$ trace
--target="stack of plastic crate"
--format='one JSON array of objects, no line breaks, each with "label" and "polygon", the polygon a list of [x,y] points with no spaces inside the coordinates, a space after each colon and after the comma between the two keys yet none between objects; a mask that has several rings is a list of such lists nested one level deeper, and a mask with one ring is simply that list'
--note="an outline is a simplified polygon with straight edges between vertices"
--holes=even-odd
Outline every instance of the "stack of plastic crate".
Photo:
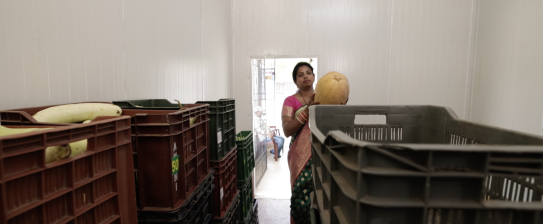
[{"label": "stack of plastic crate", "polygon": [[211,161],[211,167],[216,170],[214,173],[215,179],[214,183],[216,187],[213,193],[213,207],[214,223],[219,223],[224,224],[235,223],[237,220],[237,209],[240,202],[240,193],[237,188],[237,161],[236,163],[237,155],[235,148],[223,158],[219,161]]},{"label": "stack of plastic crate", "polygon": [[[0,112],[0,119],[3,126],[15,128],[27,128],[34,127],[50,129],[0,137],[0,202],[0,223],[137,223],[137,219],[132,158],[130,118],[126,116],[116,117],[99,117],[87,124],[59,124],[38,122],[31,116],[39,111],[53,106],[26,108]],[[87,139],[87,147],[86,151],[76,156],[48,163],[45,162],[45,151],[47,147],[66,144]]]},{"label": "stack of plastic crate", "polygon": [[140,211],[138,214],[138,219],[139,223],[145,223],[149,224],[156,223],[179,223],[183,224],[202,223],[209,223],[212,218],[212,211],[213,201],[212,194],[214,187],[213,181],[214,177],[210,172],[210,176],[204,180],[179,208],[168,212],[158,212],[150,211],[144,212]]},{"label": "stack of plastic crate", "polygon": [[253,179],[252,177],[255,164],[254,161],[253,136],[253,131],[240,131],[236,136],[236,141],[238,153],[237,166],[238,172],[237,170],[238,175],[237,179],[238,189],[240,192],[240,204],[238,208],[238,219],[239,223],[251,223],[250,220],[252,212],[253,204],[253,190]]},{"label": "stack of plastic crate", "polygon": [[[541,181],[543,176],[543,137],[461,120],[448,108],[432,106],[316,106],[310,108],[310,121],[313,161],[314,195],[312,203],[317,206],[322,223],[395,223],[399,224],[420,223],[487,223],[534,224],[543,222],[543,210]],[[354,124],[355,116],[379,115],[386,117],[386,124]]]},{"label": "stack of plastic crate", "polygon": [[209,157],[210,152],[208,131],[209,115],[208,105],[202,104],[185,104],[181,110],[180,105],[164,100],[134,100],[113,102],[123,109],[122,114],[131,116],[133,156],[135,167],[135,173],[139,221],[143,223],[172,222],[181,223],[185,222],[210,220],[212,216],[211,207],[211,196],[207,196],[205,192],[213,190],[213,172],[210,168]]}]

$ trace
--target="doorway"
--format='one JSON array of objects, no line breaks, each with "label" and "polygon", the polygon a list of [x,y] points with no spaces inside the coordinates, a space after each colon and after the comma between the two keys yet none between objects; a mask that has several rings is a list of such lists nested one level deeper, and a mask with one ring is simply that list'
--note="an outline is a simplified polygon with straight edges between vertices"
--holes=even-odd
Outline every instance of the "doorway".
[{"label": "doorway", "polygon": [[[257,130],[257,127],[262,125],[264,119],[267,127],[274,126],[279,130],[280,136],[285,137],[282,128],[281,112],[284,100],[288,97],[296,93],[297,88],[292,79],[292,71],[296,64],[302,61],[310,63],[314,69],[314,75],[318,75],[317,57],[291,58],[286,58],[258,59],[252,59],[253,85],[253,111],[262,110],[261,118],[254,113],[253,130]],[[259,138],[255,132],[254,141],[255,139],[255,198],[278,199],[290,199],[291,195],[289,178],[290,174],[288,166],[287,157],[290,142],[290,138],[285,138],[281,157],[275,162],[274,155],[269,152],[273,148],[273,144],[264,142],[256,143],[257,139],[265,138],[262,134]]]}]

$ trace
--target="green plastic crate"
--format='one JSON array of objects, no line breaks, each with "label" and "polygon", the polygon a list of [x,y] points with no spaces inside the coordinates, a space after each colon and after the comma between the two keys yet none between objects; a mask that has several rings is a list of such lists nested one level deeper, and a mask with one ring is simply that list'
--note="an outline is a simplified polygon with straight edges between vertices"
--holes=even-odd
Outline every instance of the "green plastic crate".
[{"label": "green plastic crate", "polygon": [[254,154],[250,154],[250,150],[238,150],[237,153],[237,181],[238,183],[242,183],[248,180],[255,166],[255,161]]},{"label": "green plastic crate", "polygon": [[[240,131],[236,136],[236,145],[238,146],[238,150],[242,149],[240,150],[246,149],[250,147],[253,148],[253,135],[252,131]],[[239,140],[237,139],[240,138]]]},{"label": "green plastic crate", "polygon": [[196,104],[209,104],[210,113],[221,113],[234,110],[235,108],[235,100],[231,99],[221,99],[217,101],[197,101]]},{"label": "green plastic crate", "polygon": [[228,99],[221,99],[218,101],[226,102],[227,111],[228,110],[235,110],[235,100],[230,98]]},{"label": "green plastic crate", "polygon": [[[179,110],[180,108],[178,103],[173,103],[169,101],[166,99],[146,99],[144,100],[137,100],[117,101],[113,101],[112,103],[118,106],[122,109],[142,109],[163,110]],[[183,106],[187,104],[182,104]]]},{"label": "green plastic crate", "polygon": [[238,184],[238,188],[240,193],[240,203],[238,209],[238,223],[247,223],[249,220],[251,211],[253,210],[253,195],[252,182],[252,178],[250,178],[243,184]]},{"label": "green plastic crate", "polygon": [[242,131],[235,136],[237,137],[242,137],[242,140],[236,141],[237,147],[237,181],[242,185],[248,180],[255,166],[255,162],[253,145],[252,136],[253,136],[252,131]]},{"label": "green plastic crate", "polygon": [[209,104],[209,115],[210,121],[209,125],[210,147],[210,160],[215,161],[219,161],[232,150],[236,146],[235,137],[235,106],[235,100],[231,99],[222,99],[217,101],[199,101],[195,104]]}]

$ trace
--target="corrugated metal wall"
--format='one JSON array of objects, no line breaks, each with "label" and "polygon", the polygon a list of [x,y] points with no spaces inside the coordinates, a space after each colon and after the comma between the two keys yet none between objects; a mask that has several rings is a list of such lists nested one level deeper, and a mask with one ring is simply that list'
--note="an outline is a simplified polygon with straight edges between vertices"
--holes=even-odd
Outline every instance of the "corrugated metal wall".
[{"label": "corrugated metal wall", "polygon": [[521,0],[517,1],[497,0],[480,0],[480,7],[478,28],[477,55],[475,62],[477,66],[477,74],[474,86],[472,113],[471,119],[475,121],[535,134],[543,134],[542,124],[543,110],[543,15],[543,0]]},{"label": "corrugated metal wall", "polygon": [[[320,76],[334,70],[344,73],[352,84],[350,104],[431,104],[451,107],[460,117],[464,117],[469,108],[466,99],[471,99],[469,88],[471,84],[472,71],[470,62],[473,46],[471,42],[475,34],[473,24],[475,18],[477,5],[475,0],[447,0],[443,1],[423,0],[402,1],[398,0],[355,0],[335,1],[331,0],[299,1],[277,0],[234,0],[233,31],[233,43],[234,53],[233,64],[234,76],[239,80],[250,78],[250,56],[318,56]],[[241,109],[242,113],[237,113],[237,124],[240,130],[250,129],[250,86],[244,82],[238,81],[233,86],[233,95],[238,101],[237,108]]]},{"label": "corrugated metal wall", "polygon": [[229,91],[228,75],[230,71],[229,61],[230,55],[230,19],[231,15],[230,2],[218,0],[193,0],[183,1],[167,0],[155,1],[133,0],[129,1],[115,0],[87,0],[83,1],[63,0],[52,1],[30,0],[1,0],[0,8],[0,109],[6,109],[85,101],[107,101],[128,99],[157,98],[177,99],[185,102],[228,97]]}]

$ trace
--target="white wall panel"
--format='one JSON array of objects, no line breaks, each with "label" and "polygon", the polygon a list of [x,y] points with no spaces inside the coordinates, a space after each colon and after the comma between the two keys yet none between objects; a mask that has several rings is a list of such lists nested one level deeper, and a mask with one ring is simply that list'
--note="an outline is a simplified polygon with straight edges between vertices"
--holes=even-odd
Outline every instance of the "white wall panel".
[{"label": "white wall panel", "polygon": [[8,109],[84,101],[108,101],[128,99],[158,98],[177,99],[186,102],[193,102],[210,98],[229,98],[230,48],[230,2],[214,0],[160,1],[86,0],[82,1],[68,0],[43,1],[35,0],[0,0],[0,109]]},{"label": "white wall panel", "polygon": [[202,2],[193,0],[189,1],[146,1],[142,0],[125,2],[126,46],[127,64],[129,85],[127,94],[130,99],[160,98],[175,99],[185,102],[193,102],[202,99],[203,73],[202,62]]},{"label": "white wall panel", "polygon": [[22,39],[24,27],[22,27],[21,15],[23,10],[21,8],[21,2],[17,1],[12,1],[4,0],[5,7],[6,21],[5,27],[6,33],[5,45],[7,46],[7,67],[3,67],[2,70],[8,70],[3,74],[10,74],[8,77],[1,77],[9,82],[10,93],[8,98],[3,97],[3,99],[7,101],[9,106],[16,107],[24,107],[26,104],[27,95],[26,90],[25,79],[24,60],[25,56],[23,50],[24,43],[20,40]]},{"label": "white wall panel", "polygon": [[357,1],[346,1],[342,4],[327,0],[321,0],[316,4],[311,4],[309,14],[310,21],[309,36],[309,48],[312,53],[319,56],[319,71],[321,76],[331,71],[337,71],[345,74],[348,78],[351,85],[349,104],[387,104],[389,90],[388,89],[390,56],[390,38],[392,11],[392,2],[371,0]]},{"label": "white wall panel", "polygon": [[222,0],[203,0],[203,19],[202,24],[203,30],[202,35],[203,65],[203,99],[208,100],[216,100],[230,96],[229,88],[231,77],[230,78],[231,52],[230,48],[231,44],[230,20],[231,14],[231,5],[230,1]]},{"label": "white wall panel", "polygon": [[8,25],[7,14],[7,8],[5,0],[0,1],[0,14],[3,14],[5,16],[0,16],[0,73],[5,75],[0,76],[0,98],[5,105],[8,105],[12,103],[9,99],[11,94],[11,85],[8,74],[10,72],[9,57],[10,59],[9,53],[10,55],[8,40],[7,23]]},{"label": "white wall panel", "polygon": [[480,5],[476,62],[477,66],[473,97],[472,114],[471,119],[475,121],[512,129],[535,134],[542,134],[543,101],[540,100],[543,95],[543,41],[543,15],[541,11],[543,7],[543,1],[527,0],[517,1],[495,0],[481,0]]},{"label": "white wall panel", "polygon": [[250,78],[250,56],[268,57],[283,56],[318,56],[320,76],[334,70],[344,73],[349,79],[351,85],[350,104],[431,104],[451,107],[459,116],[464,117],[467,89],[471,79],[469,57],[471,50],[470,39],[474,36],[471,25],[475,7],[474,0],[455,0],[441,1],[419,0],[406,1],[394,0],[348,0],[336,1],[330,0],[298,1],[234,0],[233,44],[234,52],[233,72],[237,81],[233,90],[241,113],[237,112],[237,124],[239,130],[250,129],[251,105],[249,84],[239,84],[242,80]]},{"label": "white wall panel", "polygon": [[464,111],[467,75],[469,62],[471,31],[472,0],[454,1],[444,1],[416,0],[407,2],[403,1],[394,1],[393,6],[392,36],[391,45],[392,54],[390,70],[390,104],[394,105],[401,104],[428,104],[451,107],[459,117],[465,117]]}]

